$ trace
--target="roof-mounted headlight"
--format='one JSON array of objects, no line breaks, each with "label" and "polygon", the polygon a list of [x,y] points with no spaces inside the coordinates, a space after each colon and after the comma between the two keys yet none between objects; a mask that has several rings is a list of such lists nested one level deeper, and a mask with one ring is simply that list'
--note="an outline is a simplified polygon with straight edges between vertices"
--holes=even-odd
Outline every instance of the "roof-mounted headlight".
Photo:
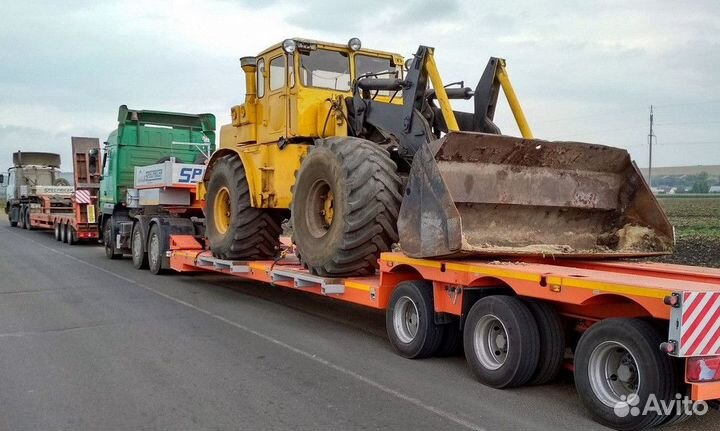
[{"label": "roof-mounted headlight", "polygon": [[348,42],[348,47],[353,51],[357,51],[361,49],[361,42],[359,38],[355,37],[352,37]]},{"label": "roof-mounted headlight", "polygon": [[282,46],[283,49],[285,53],[290,54],[294,53],[296,50],[296,42],[291,39],[287,39],[283,41]]}]

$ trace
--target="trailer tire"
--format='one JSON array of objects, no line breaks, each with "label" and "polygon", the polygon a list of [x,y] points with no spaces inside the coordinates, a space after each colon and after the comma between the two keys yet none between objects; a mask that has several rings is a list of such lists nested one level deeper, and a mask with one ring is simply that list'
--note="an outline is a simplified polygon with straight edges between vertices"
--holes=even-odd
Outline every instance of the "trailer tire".
[{"label": "trailer tire", "polygon": [[529,381],[536,369],[539,360],[540,340],[539,332],[531,312],[521,300],[511,296],[495,295],[480,299],[470,309],[464,329],[464,347],[466,358],[471,370],[479,381],[486,385],[496,388],[515,387],[523,385]]},{"label": "trailer tire", "polygon": [[399,283],[392,292],[386,312],[386,329],[390,343],[399,354],[405,358],[416,359],[430,357],[436,353],[442,340],[443,328],[434,322],[434,308],[432,292],[432,284],[425,281],[413,280]]},{"label": "trailer tire", "polygon": [[337,137],[317,141],[297,172],[291,208],[293,236],[301,260],[313,274],[324,276],[358,276],[374,274],[378,266],[378,257],[381,252],[389,251],[394,243],[398,242],[397,219],[400,206],[402,185],[397,172],[397,166],[385,149],[370,141],[353,137]]},{"label": "trailer tire", "polygon": [[65,224],[61,222],[60,225],[60,241],[63,243],[67,243],[67,234]]},{"label": "trailer tire", "polygon": [[672,402],[678,390],[676,371],[670,357],[659,349],[662,338],[650,322],[637,319],[609,318],[593,325],[583,334],[578,343],[575,354],[575,382],[578,393],[583,404],[595,420],[601,424],[619,430],[637,430],[654,427],[669,419],[668,416],[649,410],[646,415],[642,414],[652,393],[659,404]]},{"label": "trailer tire", "polygon": [[538,328],[540,339],[540,354],[537,368],[534,374],[528,382],[529,385],[542,385],[552,382],[558,375],[562,368],[564,360],[566,343],[564,326],[557,311],[548,303],[530,300],[526,300],[525,303],[531,312],[534,318]]},{"label": "trailer tire", "polygon": [[153,224],[148,235],[147,246],[148,264],[150,272],[156,275],[162,274],[166,271],[162,268],[162,262],[164,251],[162,246],[163,242],[160,233],[160,229],[157,224]]},{"label": "trailer tire", "polygon": [[146,242],[143,237],[141,224],[137,221],[133,227],[131,241],[131,247],[133,266],[137,269],[148,269],[148,255],[146,247]]},{"label": "trailer tire", "polygon": [[54,220],[54,236],[56,240],[57,241],[61,241],[61,231],[60,233],[61,226],[58,220]]},{"label": "trailer tire", "polygon": [[103,232],[103,241],[106,257],[109,259],[119,259],[122,255],[116,252],[114,245],[113,231],[112,227],[114,222],[113,217],[109,217],[104,223]]},{"label": "trailer tire", "polygon": [[65,225],[66,229],[66,238],[67,244],[72,245],[76,245],[77,243],[77,235],[74,228],[71,224],[68,223]]},{"label": "trailer tire", "polygon": [[279,250],[281,229],[283,214],[277,210],[269,210],[252,207],[249,188],[244,166],[236,153],[219,158],[212,169],[208,183],[206,210],[206,231],[213,255],[222,259],[270,259],[275,257]]}]

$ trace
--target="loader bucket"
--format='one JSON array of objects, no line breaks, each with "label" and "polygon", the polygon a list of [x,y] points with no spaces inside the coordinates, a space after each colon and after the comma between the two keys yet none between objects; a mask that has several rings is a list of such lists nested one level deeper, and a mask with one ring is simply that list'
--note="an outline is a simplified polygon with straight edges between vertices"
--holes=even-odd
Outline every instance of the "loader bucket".
[{"label": "loader bucket", "polygon": [[624,149],[574,142],[556,142],[480,133],[458,132],[449,134],[424,146],[415,154],[398,219],[400,246],[407,255],[415,258],[476,256],[549,256],[578,258],[635,257],[669,254],[674,243],[673,229],[638,169]]}]

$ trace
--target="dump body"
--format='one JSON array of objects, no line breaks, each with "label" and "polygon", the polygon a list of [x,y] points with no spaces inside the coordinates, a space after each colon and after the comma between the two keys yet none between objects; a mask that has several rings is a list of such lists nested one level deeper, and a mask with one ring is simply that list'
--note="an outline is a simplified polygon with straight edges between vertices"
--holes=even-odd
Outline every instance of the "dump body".
[{"label": "dump body", "polygon": [[637,257],[671,253],[673,242],[673,229],[638,169],[624,149],[574,142],[557,142],[469,132],[450,133],[422,148],[415,156],[398,222],[402,250],[411,257],[489,255],[495,256],[534,255],[566,257]]}]

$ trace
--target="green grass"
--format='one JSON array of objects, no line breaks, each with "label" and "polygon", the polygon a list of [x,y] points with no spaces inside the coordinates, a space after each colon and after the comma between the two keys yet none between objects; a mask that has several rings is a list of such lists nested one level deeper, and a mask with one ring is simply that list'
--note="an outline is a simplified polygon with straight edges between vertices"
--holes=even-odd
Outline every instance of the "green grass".
[{"label": "green grass", "polygon": [[670,221],[675,227],[678,238],[711,238],[720,239],[720,196],[663,196],[658,199]]}]

